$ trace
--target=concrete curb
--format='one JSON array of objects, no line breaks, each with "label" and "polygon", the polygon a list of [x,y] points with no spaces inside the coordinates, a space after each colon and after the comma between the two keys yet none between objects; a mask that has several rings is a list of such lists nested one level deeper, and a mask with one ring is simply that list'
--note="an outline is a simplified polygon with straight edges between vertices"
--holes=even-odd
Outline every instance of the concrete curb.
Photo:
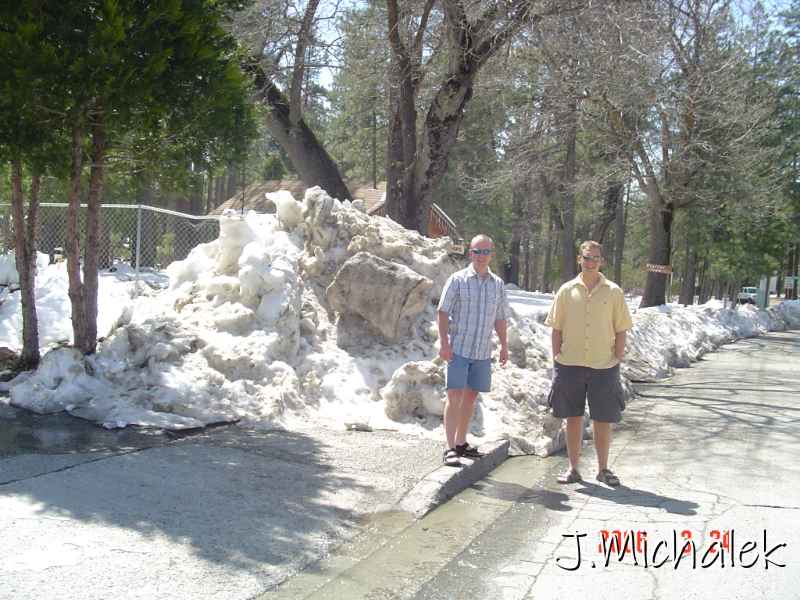
[{"label": "concrete curb", "polygon": [[482,444],[479,449],[483,456],[478,459],[460,458],[464,466],[460,468],[443,465],[432,472],[424,478],[397,503],[397,509],[410,513],[417,519],[421,518],[439,505],[487,475],[508,457],[509,443],[508,439]]}]

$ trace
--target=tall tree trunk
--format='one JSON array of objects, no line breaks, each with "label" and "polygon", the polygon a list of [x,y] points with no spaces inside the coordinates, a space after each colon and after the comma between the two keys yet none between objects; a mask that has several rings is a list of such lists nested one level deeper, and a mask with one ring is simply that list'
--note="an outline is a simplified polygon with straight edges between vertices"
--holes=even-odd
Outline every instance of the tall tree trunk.
[{"label": "tall tree trunk", "polygon": [[102,107],[98,106],[91,125],[91,139],[92,145],[89,190],[87,202],[86,231],[86,241],[84,251],[83,282],[84,288],[83,296],[85,320],[85,332],[83,336],[83,345],[78,348],[86,354],[95,353],[97,340],[98,294],[98,234],[101,227],[100,206],[104,180],[104,164],[106,153],[106,138],[104,114]]},{"label": "tall tree trunk", "polygon": [[229,163],[226,170],[227,181],[225,195],[227,200],[235,196],[237,191],[237,168],[235,164]]},{"label": "tall tree trunk", "polygon": [[260,90],[255,98],[267,105],[265,121],[270,133],[286,152],[295,170],[307,187],[320,186],[332,197],[342,200],[351,200],[352,197],[343,180],[338,167],[303,118],[290,113],[289,99],[270,81],[262,75],[256,77],[256,88]]},{"label": "tall tree trunk", "polygon": [[716,279],[714,282],[714,297],[719,300],[724,300],[724,281],[721,279]]},{"label": "tall tree trunk", "polygon": [[[614,223],[618,212],[617,207],[622,201],[625,185],[619,181],[611,181],[606,188],[603,194],[603,208],[593,228],[592,235],[592,239],[600,243],[605,245],[606,236],[610,226]],[[612,255],[608,251],[605,256]]]},{"label": "tall tree trunk", "polygon": [[377,189],[378,185],[378,172],[377,149],[377,106],[377,97],[372,98],[371,131],[371,180],[373,189]]},{"label": "tall tree trunk", "polygon": [[[648,263],[659,265],[671,265],[671,234],[673,218],[673,209],[671,204],[664,203],[659,200],[651,199],[650,204],[650,210],[649,229],[650,241],[648,257]],[[660,306],[666,303],[666,288],[669,275],[648,271],[645,288],[640,307]]]},{"label": "tall tree trunk", "polygon": [[526,182],[526,176],[517,174],[514,178],[512,185],[512,213],[511,236],[509,252],[510,265],[508,283],[512,283],[519,286],[520,280],[520,258],[523,230],[528,220],[525,214],[525,208],[527,204],[527,195],[529,191]]},{"label": "tall tree trunk", "polygon": [[[405,225],[425,235],[435,190],[447,169],[449,155],[455,144],[466,106],[472,96],[475,77],[484,64],[525,25],[539,21],[543,16],[531,14],[532,3],[523,2],[511,9],[501,18],[496,6],[467,11],[464,3],[456,0],[426,1],[421,18],[413,20],[417,31],[409,45],[400,34],[408,28],[402,17],[397,0],[387,0],[387,18],[393,69],[397,76],[400,119],[393,119],[393,126],[402,128],[404,164],[400,194],[393,190],[392,203],[402,201],[405,206]],[[448,59],[447,71],[435,86],[435,90],[410,162],[408,152],[417,123],[409,117],[414,112],[422,69],[423,43],[428,17],[434,4],[440,6],[444,14],[446,54]],[[387,172],[391,187],[397,187],[397,170]],[[396,206],[389,206],[397,214],[402,213]]]},{"label": "tall tree trunk", "polygon": [[416,215],[416,230],[424,234],[436,187],[446,173],[450,152],[455,145],[466,106],[472,96],[475,71],[467,70],[466,64],[464,70],[453,76],[437,93],[426,116],[419,147],[416,156],[413,179],[414,186],[412,194],[407,200],[410,211]]},{"label": "tall tree trunk", "polygon": [[15,159],[11,164],[12,193],[12,204],[15,244],[15,260],[19,279],[23,326],[23,346],[19,364],[22,369],[31,369],[36,367],[40,360],[38,325],[38,318],[35,300],[36,258],[36,248],[35,241],[37,237],[40,176],[36,172],[32,176],[29,195],[27,221],[24,214],[24,197],[22,181],[22,165],[20,159]]},{"label": "tall tree trunk", "polygon": [[528,240],[527,251],[526,276],[528,268],[531,274],[526,280],[525,288],[532,291],[538,288],[539,284],[539,264],[541,253],[541,232],[542,226],[541,203],[534,204],[533,200],[530,201],[528,210],[529,214],[528,229],[529,233],[526,236]]},{"label": "tall tree trunk", "polygon": [[785,268],[787,256],[785,250],[783,255],[780,261],[778,270],[776,274],[776,283],[775,287],[776,293],[776,298],[780,298],[783,293],[784,274],[786,273]]},{"label": "tall tree trunk", "polygon": [[566,148],[565,161],[563,166],[560,184],[561,210],[561,261],[560,278],[563,283],[575,277],[577,268],[575,241],[574,237],[575,223],[575,185],[576,169],[577,103],[572,99],[570,106],[566,131],[566,138],[565,142]]},{"label": "tall tree trunk", "polygon": [[417,151],[416,129],[417,125],[417,116],[415,100],[416,92],[413,70],[408,57],[404,54],[398,56],[392,54],[391,81],[389,94],[391,121],[387,143],[387,183],[386,214],[397,222],[410,229],[417,229],[423,235],[427,235],[428,214],[421,230],[417,228],[416,217],[417,205],[414,195],[414,163]]},{"label": "tall tree trunk", "polygon": [[532,291],[540,290],[539,281],[540,277],[539,268],[541,249],[540,237],[538,236],[531,241],[532,248],[530,250],[530,254],[531,272],[529,282],[525,289]]},{"label": "tall tree trunk", "polygon": [[523,254],[524,260],[523,283],[522,287],[526,290],[530,290],[530,282],[532,253],[530,236],[526,235],[522,241]]},{"label": "tall tree trunk", "polygon": [[545,260],[544,271],[542,275],[542,292],[548,292],[553,291],[551,278],[553,270],[553,263],[558,252],[559,246],[559,237],[558,235],[559,227],[558,223],[560,218],[556,206],[550,203],[549,210],[549,215],[548,234],[545,252]]},{"label": "tall tree trunk", "polygon": [[205,208],[202,214],[209,214],[214,207],[214,178],[212,172],[209,170],[206,175],[206,193]]},{"label": "tall tree trunk", "polygon": [[190,203],[190,209],[192,214],[197,215],[203,215],[204,197],[204,185],[203,187],[204,179],[201,173],[195,172],[191,175],[194,177],[194,182],[191,187],[192,191],[192,195]]},{"label": "tall tree trunk", "polygon": [[224,171],[221,175],[215,178],[215,196],[214,204],[215,208],[220,206],[222,204],[227,200],[224,196],[225,184]]},{"label": "tall tree trunk", "polygon": [[629,178],[626,187],[626,197],[624,203],[621,198],[616,207],[615,226],[614,272],[614,280],[618,285],[622,286],[622,271],[624,256],[624,249],[626,233],[626,223],[628,210],[628,206],[630,201],[630,190],[631,182]]},{"label": "tall tree trunk", "polygon": [[83,115],[79,114],[75,118],[72,128],[70,178],[70,186],[68,202],[65,252],[67,257],[68,293],[71,304],[71,317],[74,340],[74,346],[79,349],[84,349],[87,345],[84,335],[87,331],[83,284],[81,280],[80,247],[80,229],[79,225],[81,192],[83,168],[83,152],[84,132]]},{"label": "tall tree trunk", "polygon": [[698,283],[699,291],[698,304],[705,304],[708,300],[710,296],[710,277],[708,276],[709,260],[707,254],[703,259],[699,269]]},{"label": "tall tree trunk", "polygon": [[688,231],[685,243],[685,258],[681,288],[679,299],[679,303],[683,305],[689,305],[694,304],[695,286],[697,263],[697,258],[695,249],[691,242],[691,238]]}]

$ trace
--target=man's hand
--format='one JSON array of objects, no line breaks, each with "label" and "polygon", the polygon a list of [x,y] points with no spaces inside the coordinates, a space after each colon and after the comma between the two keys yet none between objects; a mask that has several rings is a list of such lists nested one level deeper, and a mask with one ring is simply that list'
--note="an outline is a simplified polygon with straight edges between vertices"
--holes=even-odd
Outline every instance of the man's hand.
[{"label": "man's hand", "polygon": [[453,353],[451,348],[448,343],[444,343],[441,347],[439,353],[439,357],[446,362],[450,362],[453,357]]},{"label": "man's hand", "polygon": [[501,366],[505,366],[508,360],[508,349],[506,346],[502,346],[500,350],[499,357],[500,362]]}]

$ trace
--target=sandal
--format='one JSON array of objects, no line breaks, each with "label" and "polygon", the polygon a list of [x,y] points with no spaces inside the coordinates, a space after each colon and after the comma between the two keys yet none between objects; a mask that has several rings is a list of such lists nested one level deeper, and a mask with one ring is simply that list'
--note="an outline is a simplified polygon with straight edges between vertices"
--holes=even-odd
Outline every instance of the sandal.
[{"label": "sandal", "polygon": [[459,457],[474,458],[479,458],[483,456],[477,447],[472,446],[465,442],[464,444],[456,445],[455,449]]},{"label": "sandal", "polygon": [[574,483],[582,481],[582,478],[579,472],[570,468],[566,471],[557,477],[557,482],[561,484],[567,484]]},{"label": "sandal", "polygon": [[453,447],[444,451],[444,455],[443,459],[446,466],[457,467],[463,466],[459,459],[459,456],[457,452]]},{"label": "sandal", "polygon": [[618,477],[610,470],[606,468],[601,470],[597,475],[596,479],[601,482],[606,484],[612,487],[616,487],[620,485],[620,481]]}]

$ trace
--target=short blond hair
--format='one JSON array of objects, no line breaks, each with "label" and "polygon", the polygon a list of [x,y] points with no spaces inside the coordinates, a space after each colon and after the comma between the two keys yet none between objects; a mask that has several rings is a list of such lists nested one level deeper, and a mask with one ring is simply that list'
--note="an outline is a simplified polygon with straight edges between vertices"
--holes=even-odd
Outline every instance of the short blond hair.
[{"label": "short blond hair", "polygon": [[478,234],[472,238],[470,243],[470,247],[477,243],[482,242],[488,242],[494,246],[493,240],[487,235],[483,234]]},{"label": "short blond hair", "polygon": [[592,240],[586,240],[580,244],[579,250],[579,254],[581,254],[586,250],[593,248],[597,248],[599,251],[601,256],[604,256],[603,250],[603,246],[599,242]]}]

